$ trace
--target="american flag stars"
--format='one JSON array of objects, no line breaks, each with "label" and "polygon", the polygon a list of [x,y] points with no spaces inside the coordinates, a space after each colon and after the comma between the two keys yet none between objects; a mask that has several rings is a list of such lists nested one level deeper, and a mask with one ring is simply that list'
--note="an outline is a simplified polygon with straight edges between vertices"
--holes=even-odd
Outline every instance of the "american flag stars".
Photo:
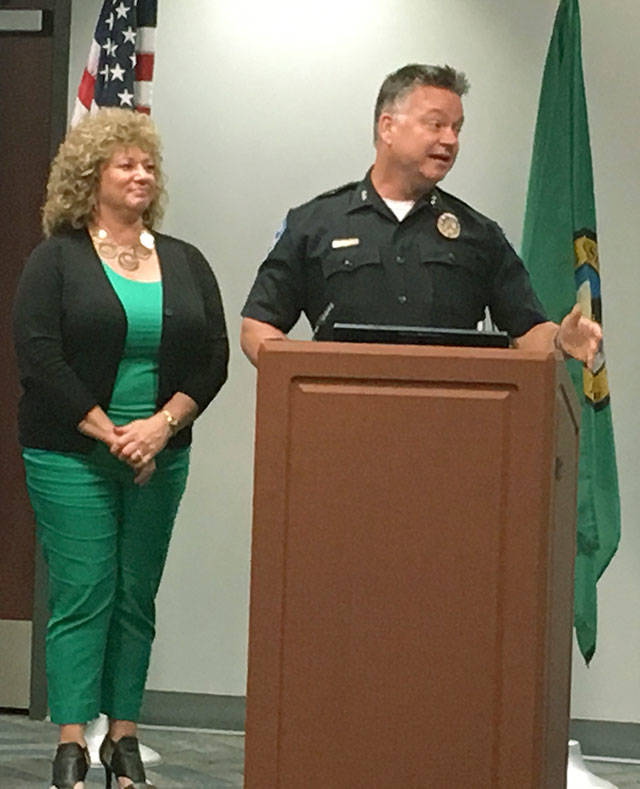
[{"label": "american flag stars", "polygon": [[121,2],[119,6],[115,9],[118,19],[122,18],[126,18],[130,9],[131,8],[126,6]]},{"label": "american flag stars", "polygon": [[132,103],[134,96],[133,94],[128,92],[126,89],[122,92],[117,94],[120,99],[121,106],[127,106],[133,108],[133,103]]},{"label": "american flag stars", "polygon": [[96,27],[87,65],[79,89],[72,124],[92,108],[103,106],[120,106],[149,112],[151,100],[151,85],[153,73],[157,0],[104,0]]},{"label": "american flag stars", "polygon": [[110,77],[112,81],[117,80],[124,81],[124,77],[125,71],[117,62],[112,68]]},{"label": "american flag stars", "polygon": [[109,38],[105,42],[102,47],[105,51],[108,57],[114,57],[117,49],[117,44]]},{"label": "american flag stars", "polygon": [[[99,76],[96,86],[96,96],[101,95],[101,101],[96,102],[101,105],[120,106],[133,108],[136,33],[130,22],[132,6],[126,4],[120,0],[119,4],[112,2],[112,9],[104,9],[104,24],[99,19],[96,31],[96,37],[99,42],[101,34],[106,38],[102,45],[101,64],[103,68],[98,72]],[[119,83],[121,87],[116,89],[115,84]]]}]

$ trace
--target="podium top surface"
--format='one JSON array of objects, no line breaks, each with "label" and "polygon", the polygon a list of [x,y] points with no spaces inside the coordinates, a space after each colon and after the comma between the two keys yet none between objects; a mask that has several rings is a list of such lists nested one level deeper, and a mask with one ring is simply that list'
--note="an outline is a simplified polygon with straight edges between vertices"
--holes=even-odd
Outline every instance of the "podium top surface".
[{"label": "podium top surface", "polygon": [[512,348],[473,347],[457,346],[384,344],[378,343],[313,341],[297,340],[274,340],[265,340],[259,351],[259,361],[269,354],[310,354],[314,356],[321,355],[385,357],[389,356],[470,359],[525,360],[554,363],[562,360],[560,352],[550,351],[530,351]]}]

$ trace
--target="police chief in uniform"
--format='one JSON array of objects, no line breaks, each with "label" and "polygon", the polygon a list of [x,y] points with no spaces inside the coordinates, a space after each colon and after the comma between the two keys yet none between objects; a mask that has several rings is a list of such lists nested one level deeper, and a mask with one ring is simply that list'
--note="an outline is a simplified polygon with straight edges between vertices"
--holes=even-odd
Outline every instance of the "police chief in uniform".
[{"label": "police chief in uniform", "polygon": [[317,339],[330,338],[333,322],[460,328],[475,328],[488,307],[497,326],[511,335],[517,348],[542,351],[556,348],[590,365],[601,341],[600,325],[582,316],[577,305],[558,325],[549,321],[531,287],[527,271],[497,225],[460,200],[437,187],[456,161],[463,118],[462,97],[469,88],[465,76],[448,66],[408,65],[389,75],[382,84],[376,103],[374,123],[375,162],[363,180],[332,190],[289,212],[271,252],[261,266],[242,312],[241,348],[255,365],[260,346],[266,339],[283,339],[304,311]]}]

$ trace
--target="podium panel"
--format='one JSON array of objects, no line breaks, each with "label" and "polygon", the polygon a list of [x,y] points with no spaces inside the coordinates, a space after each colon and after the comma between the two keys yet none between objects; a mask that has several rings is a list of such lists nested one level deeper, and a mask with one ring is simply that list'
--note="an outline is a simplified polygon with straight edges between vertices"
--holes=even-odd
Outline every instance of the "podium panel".
[{"label": "podium panel", "polygon": [[257,424],[245,785],[251,789],[336,789],[416,787],[562,787],[564,783],[568,720],[577,427],[571,382],[553,356],[507,351],[278,342],[267,345],[260,358]]}]

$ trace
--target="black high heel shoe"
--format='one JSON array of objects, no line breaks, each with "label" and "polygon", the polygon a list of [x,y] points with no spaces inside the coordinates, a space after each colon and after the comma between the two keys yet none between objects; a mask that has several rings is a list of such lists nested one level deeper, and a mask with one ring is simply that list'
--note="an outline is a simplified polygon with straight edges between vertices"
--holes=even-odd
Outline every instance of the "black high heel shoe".
[{"label": "black high heel shoe", "polygon": [[53,763],[52,789],[72,789],[78,781],[84,781],[90,764],[88,749],[74,742],[59,743]]},{"label": "black high heel shoe", "polygon": [[106,788],[110,788],[112,784],[112,777],[115,773],[116,778],[127,778],[132,782],[126,785],[126,789],[156,789],[153,785],[147,782],[143,765],[140,755],[139,746],[137,738],[132,736],[126,736],[114,742],[107,734],[102,742],[99,753],[101,762],[105,770]]}]

